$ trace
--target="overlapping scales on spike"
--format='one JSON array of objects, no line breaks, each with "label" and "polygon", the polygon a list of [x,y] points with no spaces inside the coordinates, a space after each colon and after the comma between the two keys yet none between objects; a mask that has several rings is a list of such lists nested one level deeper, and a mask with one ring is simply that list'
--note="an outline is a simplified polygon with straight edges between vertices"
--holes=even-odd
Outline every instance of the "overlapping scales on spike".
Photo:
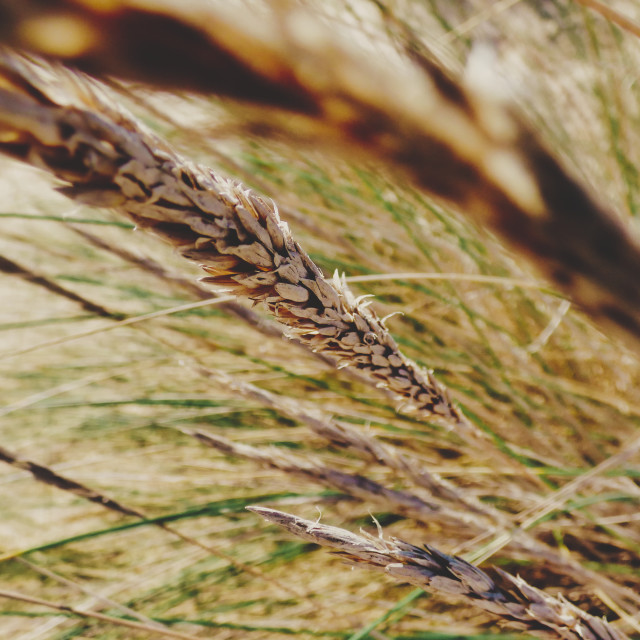
[{"label": "overlapping scales on spike", "polygon": [[[0,79],[3,73],[12,79],[0,93],[0,150],[47,169],[66,182],[62,192],[87,204],[113,207],[127,214],[139,227],[151,231],[175,247],[182,256],[198,263],[207,274],[203,281],[232,291],[238,295],[266,305],[272,314],[311,349],[336,356],[342,366],[352,365],[378,386],[385,386],[397,395],[405,410],[414,410],[452,426],[471,428],[448,398],[447,392],[432,376],[403,355],[385,327],[363,297],[354,298],[344,280],[336,275],[330,282],[294,240],[287,225],[280,220],[276,204],[240,184],[215,174],[211,169],[190,163],[110,101],[97,83],[63,69],[30,62],[0,50]],[[52,74],[56,78],[55,96],[47,93]],[[16,87],[15,78],[21,78],[19,91]],[[24,91],[33,84],[33,91]]]}]

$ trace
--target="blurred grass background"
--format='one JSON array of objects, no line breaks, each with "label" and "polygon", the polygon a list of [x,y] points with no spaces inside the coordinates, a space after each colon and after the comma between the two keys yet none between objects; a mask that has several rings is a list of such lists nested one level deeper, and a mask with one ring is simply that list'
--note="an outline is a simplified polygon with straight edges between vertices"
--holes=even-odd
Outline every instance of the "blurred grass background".
[{"label": "blurred grass background", "polygon": [[[145,122],[194,160],[208,164],[274,198],[297,239],[326,274],[381,277],[351,285],[360,294],[375,294],[374,307],[381,317],[398,312],[387,324],[405,353],[433,371],[474,423],[489,435],[485,449],[437,426],[399,414],[385,395],[286,341],[268,337],[212,305],[172,312],[197,298],[181,278],[195,280],[200,274],[159,243],[108,212],[79,207],[54,192],[52,181],[34,169],[1,159],[0,254],[24,271],[0,274],[0,384],[3,391],[1,445],[145,514],[147,520],[124,516],[40,482],[14,466],[0,466],[0,588],[75,608],[69,613],[0,596],[0,636],[16,640],[162,637],[166,629],[201,638],[485,638],[502,632],[487,616],[349,567],[312,545],[295,542],[243,509],[259,502],[355,530],[374,530],[372,514],[389,534],[449,551],[479,552],[486,541],[472,542],[470,532],[438,522],[420,523],[375,508],[316,482],[258,466],[206,448],[179,430],[187,425],[207,429],[244,444],[271,445],[346,472],[359,473],[392,488],[415,489],[389,468],[364,462],[325,443],[298,422],[211,384],[198,366],[223,371],[275,393],[313,405],[415,456],[464,491],[514,517],[629,445],[637,435],[640,407],[638,359],[604,336],[492,236],[374,164],[353,164],[318,151],[247,136],[234,106],[217,100],[153,93],[134,87],[123,99]],[[402,22],[408,24],[453,72],[513,99],[569,167],[633,228],[638,210],[639,45],[635,36],[591,8],[570,1],[331,1],[301,2],[374,55],[402,55]],[[638,593],[640,582],[639,459],[635,455],[590,480],[534,523],[532,534],[584,566]],[[541,557],[538,562],[504,548],[489,561],[611,620],[624,614],[597,589],[575,582]],[[640,5],[621,1],[608,4],[622,14],[640,21]],[[629,610],[622,628],[640,638],[638,608]],[[118,320],[161,311],[166,314],[128,326],[115,326]],[[98,621],[81,616],[83,610],[100,612],[116,620]],[[117,621],[135,618],[148,629],[123,628]],[[76,297],[100,306],[105,313],[88,312]],[[496,463],[496,450],[507,453],[513,464]],[[429,279],[401,277],[407,272],[431,274]],[[168,523],[184,538],[157,526]]]}]

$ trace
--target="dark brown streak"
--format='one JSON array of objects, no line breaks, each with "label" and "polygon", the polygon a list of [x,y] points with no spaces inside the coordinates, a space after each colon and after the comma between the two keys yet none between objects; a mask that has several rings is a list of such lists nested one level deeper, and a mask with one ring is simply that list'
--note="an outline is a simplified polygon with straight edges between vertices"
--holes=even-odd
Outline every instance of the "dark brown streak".
[{"label": "dark brown streak", "polygon": [[50,468],[20,457],[0,446],[0,461],[4,462],[29,473],[40,482],[74,494],[85,499],[122,514],[146,519],[144,515],[88,487],[66,477],[59,475]]},{"label": "dark brown streak", "polygon": [[208,31],[206,20],[200,24],[177,15],[164,14],[159,10],[122,6],[99,10],[86,5],[80,0],[54,0],[46,2],[35,0],[23,0],[19,2],[0,2],[0,38],[12,46],[29,50],[45,56],[51,53],[36,40],[25,36],[25,29],[20,28],[35,16],[41,24],[49,17],[53,19],[62,15],[75,19],[86,34],[92,34],[93,40],[81,52],[60,53],[55,57],[93,75],[113,74],[131,80],[139,81],[169,88],[221,94],[261,104],[267,104],[310,115],[317,114],[317,104],[307,91],[292,75],[270,79],[253,70],[220,45]]},{"label": "dark brown streak", "polygon": [[86,310],[97,315],[107,318],[118,320],[125,318],[125,314],[111,312],[100,305],[96,304],[77,294],[61,286],[44,276],[37,274],[30,270],[3,256],[0,256],[0,271],[10,275],[15,275],[37,286],[42,287],[55,294],[59,295],[79,304]]}]

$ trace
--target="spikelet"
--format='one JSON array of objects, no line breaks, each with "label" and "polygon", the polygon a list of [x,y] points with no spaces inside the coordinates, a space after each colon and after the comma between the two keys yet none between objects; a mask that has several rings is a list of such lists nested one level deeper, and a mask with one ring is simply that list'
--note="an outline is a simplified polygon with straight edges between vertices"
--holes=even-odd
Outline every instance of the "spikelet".
[{"label": "spikelet", "polygon": [[[11,53],[0,52],[0,74],[32,89],[28,95],[24,90],[0,89],[0,150],[48,170],[67,183],[60,190],[68,196],[94,206],[110,206],[126,214],[135,224],[167,241],[185,258],[197,262],[207,274],[203,281],[265,305],[275,318],[312,350],[335,356],[341,364],[354,366],[374,384],[392,390],[406,410],[470,432],[474,431],[433,376],[403,355],[382,322],[362,299],[355,299],[342,278],[327,279],[291,235],[287,225],[280,220],[276,204],[235,181],[221,177],[208,168],[192,165],[107,99],[99,84],[64,69],[26,61]],[[49,94],[52,76],[56,80],[55,97]]]},{"label": "spikelet", "polygon": [[539,637],[566,640],[625,640],[627,636],[614,628],[605,620],[592,616],[560,597],[553,597],[533,587],[523,580],[500,570],[492,577],[459,557],[447,555],[428,545],[418,547],[395,538],[388,540],[366,534],[357,535],[343,529],[314,522],[272,509],[260,507],[249,507],[249,510],[278,525],[300,538],[328,547],[352,562],[383,571],[395,579],[410,583],[433,593],[462,598],[470,605],[484,610],[506,622],[511,626],[526,631]]}]

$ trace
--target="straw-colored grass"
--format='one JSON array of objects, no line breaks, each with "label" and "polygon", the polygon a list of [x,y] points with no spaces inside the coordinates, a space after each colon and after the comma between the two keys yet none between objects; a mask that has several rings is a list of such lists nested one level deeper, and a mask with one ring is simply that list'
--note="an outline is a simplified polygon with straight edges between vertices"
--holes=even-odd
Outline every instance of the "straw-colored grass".
[{"label": "straw-colored grass", "polygon": [[[221,3],[201,9],[169,2],[161,9],[78,2],[52,3],[49,14],[33,13],[32,3],[2,4],[4,42],[147,84],[102,83],[58,65],[3,50],[0,61],[0,150],[37,168],[0,157],[3,234],[0,238],[2,434],[0,445],[0,636],[13,638],[282,637],[407,638],[477,637],[519,629],[549,638],[637,637],[640,627],[637,358],[606,333],[636,344],[636,186],[637,45],[632,4],[433,2],[251,4],[252,25]],[[346,566],[310,543],[336,543],[340,536],[363,551],[399,583]],[[68,48],[55,50],[49,27],[64,17]],[[161,52],[191,71],[160,73]],[[257,513],[287,526],[302,542],[245,510],[255,504]],[[360,527],[375,531],[374,516],[386,539],[348,534]],[[136,16],[146,27],[134,41],[126,28]]]}]

